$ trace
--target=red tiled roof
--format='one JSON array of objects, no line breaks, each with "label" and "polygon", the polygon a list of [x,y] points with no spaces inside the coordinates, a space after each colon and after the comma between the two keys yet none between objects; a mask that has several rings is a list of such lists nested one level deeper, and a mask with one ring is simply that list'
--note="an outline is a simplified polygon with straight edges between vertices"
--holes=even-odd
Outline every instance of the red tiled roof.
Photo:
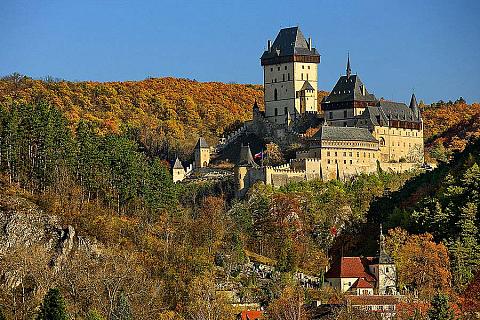
[{"label": "red tiled roof", "polygon": [[325,275],[325,278],[364,278],[366,281],[371,282],[376,281],[375,277],[368,271],[368,265],[372,263],[373,258],[353,257],[342,257],[334,263]]},{"label": "red tiled roof", "polygon": [[262,319],[263,317],[263,311],[251,310],[245,310],[241,312],[241,319],[244,320],[255,320]]},{"label": "red tiled roof", "polygon": [[352,286],[352,288],[373,288],[373,286],[363,278],[360,278],[356,280]]}]

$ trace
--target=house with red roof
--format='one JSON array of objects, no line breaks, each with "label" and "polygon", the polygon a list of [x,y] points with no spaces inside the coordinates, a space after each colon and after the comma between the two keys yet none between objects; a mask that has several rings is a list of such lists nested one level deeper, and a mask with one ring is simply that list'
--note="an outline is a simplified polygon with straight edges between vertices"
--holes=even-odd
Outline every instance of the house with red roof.
[{"label": "house with red roof", "polygon": [[393,295],[397,293],[396,286],[396,270],[392,259],[388,255],[385,250],[385,237],[380,229],[380,249],[377,257],[342,257],[334,262],[325,275],[325,281],[324,285],[333,287],[342,292],[358,295]]},{"label": "house with red roof", "polygon": [[238,314],[237,319],[240,320],[259,320],[263,319],[263,311],[259,310],[245,310]]}]

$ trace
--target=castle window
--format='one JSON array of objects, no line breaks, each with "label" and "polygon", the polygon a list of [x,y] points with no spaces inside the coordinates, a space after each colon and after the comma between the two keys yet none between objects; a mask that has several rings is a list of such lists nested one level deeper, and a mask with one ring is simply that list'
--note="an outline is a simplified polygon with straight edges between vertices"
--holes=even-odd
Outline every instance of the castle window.
[{"label": "castle window", "polygon": [[335,162],[337,165],[337,160],[335,158]]},{"label": "castle window", "polygon": [[327,151],[327,156],[330,156],[330,151]]},{"label": "castle window", "polygon": [[360,155],[358,151],[357,153],[357,157],[360,157]]},{"label": "castle window", "polygon": [[276,87],[274,90],[274,100],[278,100],[278,93]]},{"label": "castle window", "polygon": [[352,164],[352,160],[350,160],[350,164]]},{"label": "castle window", "polygon": [[385,146],[385,140],[382,136],[380,139],[380,146]]},{"label": "castle window", "polygon": [[389,272],[389,268],[387,266],[386,268],[386,273],[388,273]]},{"label": "castle window", "polygon": [[327,163],[330,164],[330,159],[329,160],[328,158]]},{"label": "castle window", "polygon": [[273,68],[271,68],[271,72],[273,72]]},{"label": "castle window", "polygon": [[287,66],[285,66],[284,69],[287,70]]},{"label": "castle window", "polygon": [[306,73],[306,79],[309,80],[309,75],[310,74]]},{"label": "castle window", "polygon": [[344,160],[344,164],[348,163],[346,162],[348,161]]},{"label": "castle window", "polygon": [[302,69],[304,69],[304,65],[302,65]]},{"label": "castle window", "polygon": [[280,67],[278,67],[277,70],[280,71]]},{"label": "castle window", "polygon": [[343,156],[346,157],[346,152],[343,152]]},{"label": "castle window", "polygon": [[305,79],[304,78],[303,73],[301,73],[301,80]]},{"label": "castle window", "polygon": [[310,66],[308,66],[308,69],[310,69]]},{"label": "castle window", "polygon": [[337,157],[337,152],[335,152],[335,157]]},{"label": "castle window", "polygon": [[332,119],[333,119],[333,112],[329,112],[329,118]]},{"label": "castle window", "polygon": [[290,81],[290,73],[288,73],[288,81]]},{"label": "castle window", "polygon": [[278,110],[276,107],[274,110],[275,114],[275,116],[278,116]]},{"label": "castle window", "polygon": [[281,75],[283,76],[283,81],[285,81],[285,74]]},{"label": "castle window", "polygon": [[348,117],[347,116],[347,110],[344,110],[344,118]]},{"label": "castle window", "polygon": [[352,152],[349,152],[349,156],[352,157]]}]

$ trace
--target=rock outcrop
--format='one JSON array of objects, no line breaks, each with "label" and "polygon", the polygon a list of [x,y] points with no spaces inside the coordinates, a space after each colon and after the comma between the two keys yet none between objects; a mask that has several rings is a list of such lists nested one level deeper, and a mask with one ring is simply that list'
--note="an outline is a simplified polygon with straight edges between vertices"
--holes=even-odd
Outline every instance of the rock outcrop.
[{"label": "rock outcrop", "polygon": [[74,227],[70,225],[66,226],[62,226],[60,219],[56,216],[49,215],[33,202],[18,196],[8,196],[0,194],[0,257],[9,251],[19,247],[31,247],[40,245],[46,248],[51,254],[51,266],[58,269],[68,258],[71,253],[75,250],[80,250],[93,255],[99,255],[101,252],[100,248],[96,241],[76,235]]}]

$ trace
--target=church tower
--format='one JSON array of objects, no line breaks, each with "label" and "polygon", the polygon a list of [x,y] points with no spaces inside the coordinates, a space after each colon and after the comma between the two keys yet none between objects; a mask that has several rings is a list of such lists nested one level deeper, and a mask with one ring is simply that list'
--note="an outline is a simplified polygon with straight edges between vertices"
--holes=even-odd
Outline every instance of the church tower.
[{"label": "church tower", "polygon": [[316,49],[312,47],[312,42],[310,37],[307,41],[298,27],[287,28],[281,29],[274,42],[268,41],[267,49],[263,54],[261,58],[261,64],[264,70],[264,82],[265,116],[271,123],[286,124],[289,120],[288,116],[294,120],[302,113],[317,111],[318,64],[320,63],[320,56]]},{"label": "church tower", "polygon": [[373,264],[369,266],[370,270],[375,276],[377,280],[376,285],[376,290],[378,295],[391,295],[396,294],[396,278],[397,278],[395,265],[391,257],[387,253],[385,249],[385,237],[383,234],[382,225],[380,225],[380,230],[379,253],[375,259]]}]

